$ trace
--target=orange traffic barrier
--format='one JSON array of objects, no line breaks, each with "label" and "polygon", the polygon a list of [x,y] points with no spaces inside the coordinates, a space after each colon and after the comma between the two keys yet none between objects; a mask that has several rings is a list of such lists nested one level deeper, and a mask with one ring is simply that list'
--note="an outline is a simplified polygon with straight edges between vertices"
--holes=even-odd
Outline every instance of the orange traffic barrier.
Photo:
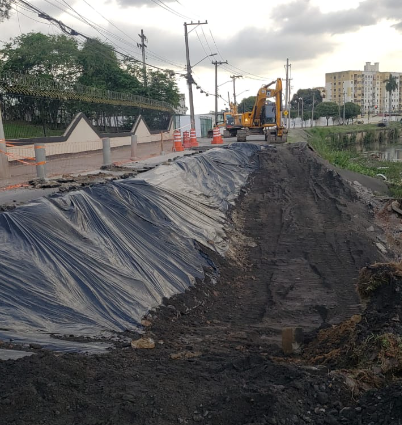
[{"label": "orange traffic barrier", "polygon": [[184,151],[184,146],[183,148],[182,142],[180,130],[175,130],[174,133],[174,145],[173,150],[177,152],[181,152]]},{"label": "orange traffic barrier", "polygon": [[191,148],[190,136],[190,132],[188,131],[184,131],[183,134],[183,147],[186,149]]},{"label": "orange traffic barrier", "polygon": [[195,129],[191,129],[190,132],[190,141],[191,147],[197,147],[199,146],[196,135],[196,131]]},{"label": "orange traffic barrier", "polygon": [[211,143],[212,144],[223,144],[223,141],[220,132],[219,127],[214,127],[213,132],[213,139]]}]

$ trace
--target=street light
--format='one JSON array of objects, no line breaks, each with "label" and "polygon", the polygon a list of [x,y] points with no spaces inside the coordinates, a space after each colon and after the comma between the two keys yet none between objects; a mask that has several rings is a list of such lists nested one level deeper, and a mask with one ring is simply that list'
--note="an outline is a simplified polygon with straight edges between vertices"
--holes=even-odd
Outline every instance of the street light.
[{"label": "street light", "polygon": [[192,65],[192,69],[194,67],[204,60],[209,57],[215,56],[218,54],[216,53],[212,54],[206,56],[195,64],[196,65]]},{"label": "street light", "polygon": [[219,87],[232,81],[233,80],[229,80],[225,82],[220,84],[221,85],[216,86]]},{"label": "street light", "polygon": [[298,100],[301,100],[302,105],[301,118],[302,118],[301,127],[303,128],[304,117],[303,116],[303,98],[301,97],[300,96]]},{"label": "street light", "polygon": [[239,96],[244,93],[249,91],[250,90],[245,90],[240,93],[236,95]]}]

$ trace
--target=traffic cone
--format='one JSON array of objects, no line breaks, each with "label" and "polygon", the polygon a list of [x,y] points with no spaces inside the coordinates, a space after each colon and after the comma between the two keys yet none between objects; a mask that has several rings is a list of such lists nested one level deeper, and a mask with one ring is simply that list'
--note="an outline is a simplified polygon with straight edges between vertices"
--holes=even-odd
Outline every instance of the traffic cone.
[{"label": "traffic cone", "polygon": [[213,139],[211,143],[212,144],[223,144],[223,141],[220,132],[219,127],[214,127],[213,132]]},{"label": "traffic cone", "polygon": [[190,136],[190,132],[188,131],[184,131],[183,134],[183,147],[186,149],[191,148]]},{"label": "traffic cone", "polygon": [[181,135],[180,130],[174,130],[174,145],[173,150],[177,152],[181,152],[184,151],[184,148],[182,144]]},{"label": "traffic cone", "polygon": [[198,147],[199,145],[197,140],[196,133],[195,129],[191,129],[190,132],[190,143],[191,147]]}]

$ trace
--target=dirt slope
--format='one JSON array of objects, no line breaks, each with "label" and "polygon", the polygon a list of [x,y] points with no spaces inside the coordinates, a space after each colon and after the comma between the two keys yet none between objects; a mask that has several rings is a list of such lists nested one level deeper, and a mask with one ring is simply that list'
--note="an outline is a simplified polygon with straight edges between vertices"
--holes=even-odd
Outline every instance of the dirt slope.
[{"label": "dirt slope", "polygon": [[[204,249],[214,263],[208,271],[210,278],[183,294],[166,301],[166,305],[149,315],[146,332],[156,343],[155,349],[140,350],[124,347],[102,356],[56,355],[38,350],[37,355],[16,361],[0,362],[0,424],[38,424],[123,425],[207,424],[214,425],[280,424],[397,424],[402,411],[400,386],[394,385],[380,392],[368,392],[361,403],[346,384],[343,373],[329,373],[328,367],[313,367],[281,357],[281,350],[273,343],[279,340],[280,328],[300,324],[308,331],[325,324],[338,322],[361,310],[354,283],[360,268],[383,259],[374,244],[374,235],[366,231],[373,219],[347,183],[329,169],[303,144],[268,149],[260,153],[261,168],[252,178],[231,215],[234,226],[232,249],[227,261]],[[220,278],[216,282],[212,273],[215,266],[219,268]]]}]

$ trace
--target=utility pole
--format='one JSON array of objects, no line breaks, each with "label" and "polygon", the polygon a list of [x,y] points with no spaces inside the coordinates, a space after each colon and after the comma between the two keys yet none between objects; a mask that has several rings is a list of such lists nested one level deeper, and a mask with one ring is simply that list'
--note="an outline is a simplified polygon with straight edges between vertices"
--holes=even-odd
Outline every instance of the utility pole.
[{"label": "utility pole", "polygon": [[187,67],[187,71],[186,76],[189,92],[190,117],[191,125],[191,129],[195,129],[195,125],[194,104],[192,86],[193,82],[191,65],[190,64],[189,48],[188,39],[188,33],[187,26],[191,26],[195,25],[197,26],[209,23],[206,21],[202,23],[201,22],[193,23],[191,20],[191,23],[184,23],[185,35],[186,55]]},{"label": "utility pole", "polygon": [[233,93],[234,105],[236,106],[237,104],[236,99],[236,95],[235,82],[236,78],[241,78],[244,76],[240,75],[233,75],[229,77],[232,79],[233,79]]},{"label": "utility pole", "polygon": [[292,65],[289,65],[289,59],[287,59],[286,66],[286,85],[285,104],[285,109],[287,112],[287,127],[289,130],[290,124],[290,112],[289,108],[290,98],[290,90],[289,71],[289,67]]},{"label": "utility pole", "polygon": [[229,63],[227,61],[227,59],[225,62],[217,61],[211,63],[214,65],[215,65],[215,125],[217,125],[218,107],[218,77],[217,79],[218,71],[217,73],[218,65]]},{"label": "utility pole", "polygon": [[10,177],[10,173],[8,159],[7,154],[6,156],[7,148],[2,119],[1,103],[0,105],[0,178],[1,178],[5,179]]},{"label": "utility pole", "polygon": [[145,57],[145,49],[147,46],[144,41],[148,41],[143,31],[143,29],[141,29],[141,34],[138,34],[141,40],[141,43],[137,43],[137,46],[142,49],[143,68],[143,75],[144,85],[147,90],[147,79]]},{"label": "utility pole", "polygon": [[315,97],[313,92],[312,107],[312,116],[311,127],[314,127],[314,107]]}]

